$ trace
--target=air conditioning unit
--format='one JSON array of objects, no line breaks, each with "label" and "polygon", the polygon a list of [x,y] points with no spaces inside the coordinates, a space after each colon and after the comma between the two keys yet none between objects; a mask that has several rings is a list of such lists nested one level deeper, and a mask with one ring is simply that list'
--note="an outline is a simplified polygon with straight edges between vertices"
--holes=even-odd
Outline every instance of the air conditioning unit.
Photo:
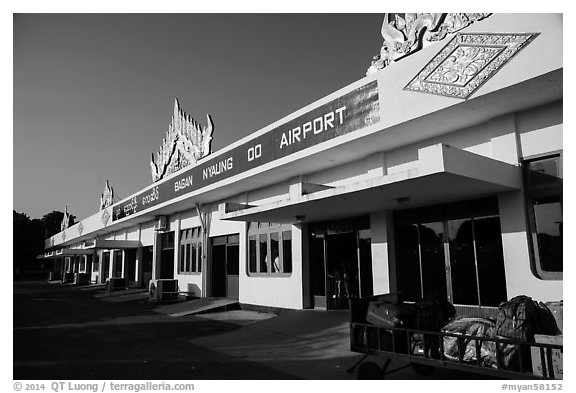
[{"label": "air conditioning unit", "polygon": [[164,231],[168,229],[168,221],[167,216],[160,216],[156,218],[155,226],[155,230],[158,231]]},{"label": "air conditioning unit", "polygon": [[149,299],[152,301],[160,301],[177,299],[179,294],[178,281],[177,279],[151,279],[149,285]]},{"label": "air conditioning unit", "polygon": [[89,275],[86,273],[75,273],[74,278],[74,284],[77,285],[85,284],[89,283]]},{"label": "air conditioning unit", "polygon": [[128,287],[127,278],[122,278],[114,277],[112,278],[108,278],[106,281],[106,290],[107,292],[111,292],[123,290],[126,290]]},{"label": "air conditioning unit", "polygon": [[74,273],[70,272],[64,272],[62,278],[62,283],[64,284],[69,283],[73,283],[74,281]]}]

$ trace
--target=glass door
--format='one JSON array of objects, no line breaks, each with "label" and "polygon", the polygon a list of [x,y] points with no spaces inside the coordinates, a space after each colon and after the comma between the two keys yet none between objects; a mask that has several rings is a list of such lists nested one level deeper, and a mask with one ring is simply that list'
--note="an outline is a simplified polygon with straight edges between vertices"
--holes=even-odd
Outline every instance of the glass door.
[{"label": "glass door", "polygon": [[310,245],[311,284],[313,305],[314,308],[327,309],[326,276],[326,252],[325,233],[317,232],[312,231]]},{"label": "glass door", "polygon": [[439,295],[457,305],[497,307],[499,303],[507,299],[506,284],[501,236],[500,221],[498,215],[487,214],[497,209],[496,201],[491,199],[464,203],[438,206],[397,213],[395,217],[395,232],[397,249],[398,287],[406,301],[417,301],[428,296]]},{"label": "glass door", "polygon": [[366,216],[353,219],[314,224],[310,228],[310,265],[312,299],[314,308],[329,309],[347,309],[349,305],[349,299],[373,295],[371,245],[369,222]]}]

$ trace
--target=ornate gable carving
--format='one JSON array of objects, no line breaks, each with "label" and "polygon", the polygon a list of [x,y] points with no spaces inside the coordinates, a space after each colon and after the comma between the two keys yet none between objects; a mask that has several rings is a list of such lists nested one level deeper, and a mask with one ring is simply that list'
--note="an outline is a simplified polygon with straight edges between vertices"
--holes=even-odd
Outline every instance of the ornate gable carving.
[{"label": "ornate gable carving", "polygon": [[[68,212],[67,211],[67,205],[65,208],[63,219],[61,223],[61,231],[63,231],[69,227],[70,216]],[[64,234],[63,236],[65,236]]]},{"label": "ornate gable carving", "polygon": [[491,15],[490,13],[386,13],[381,31],[384,41],[379,55],[375,56],[366,74],[371,74],[419,50],[428,43],[444,39],[447,35],[455,33],[474,23]]},{"label": "ornate gable carving", "polygon": [[99,209],[100,211],[112,205],[115,201],[114,191],[112,187],[109,185],[109,181],[107,179],[106,181],[105,188],[103,194],[101,195],[100,202],[100,207]]},{"label": "ornate gable carving", "polygon": [[171,123],[159,151],[156,154],[152,153],[150,165],[153,181],[157,181],[189,165],[194,164],[200,159],[210,154],[213,129],[213,123],[210,115],[207,115],[207,127],[201,125],[190,116],[180,109],[179,102],[175,98],[174,111]]}]

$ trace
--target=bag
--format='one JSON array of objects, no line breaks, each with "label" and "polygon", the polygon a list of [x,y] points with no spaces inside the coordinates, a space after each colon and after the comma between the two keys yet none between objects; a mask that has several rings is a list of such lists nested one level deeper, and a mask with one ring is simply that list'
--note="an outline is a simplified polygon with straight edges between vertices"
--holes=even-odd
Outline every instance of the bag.
[{"label": "bag", "polygon": [[433,296],[424,299],[415,304],[416,312],[416,328],[420,330],[429,331],[435,331],[439,332],[449,319],[457,313],[453,305],[445,299],[439,296]]},{"label": "bag", "polygon": [[555,317],[551,310],[546,304],[542,302],[537,302],[538,318],[538,323],[537,330],[535,333],[553,336],[557,335],[562,334],[562,332],[557,324]]},{"label": "bag", "polygon": [[513,298],[499,305],[499,311],[496,322],[496,334],[512,340],[519,341],[534,342],[534,333],[538,331],[538,305],[528,296],[521,295]]},{"label": "bag", "polygon": [[[470,338],[465,338],[460,340],[456,337],[448,335],[443,337],[444,345],[444,355],[448,360],[459,361],[460,357],[460,351],[462,351],[462,360],[465,362],[475,363],[478,361],[476,347],[478,342],[480,342],[480,363],[484,366],[493,366],[496,362],[496,357],[495,342],[488,340],[477,340]],[[447,333],[459,334],[470,336],[476,336],[480,339],[484,337],[492,338],[495,330],[495,325],[493,321],[485,318],[469,317],[458,317],[443,327],[442,332]]]},{"label": "bag", "polygon": [[414,314],[412,310],[409,306],[400,304],[394,304],[386,302],[371,301],[368,306],[366,317],[367,322],[376,326],[393,328],[394,327],[403,327],[405,328],[411,326],[414,318]]}]

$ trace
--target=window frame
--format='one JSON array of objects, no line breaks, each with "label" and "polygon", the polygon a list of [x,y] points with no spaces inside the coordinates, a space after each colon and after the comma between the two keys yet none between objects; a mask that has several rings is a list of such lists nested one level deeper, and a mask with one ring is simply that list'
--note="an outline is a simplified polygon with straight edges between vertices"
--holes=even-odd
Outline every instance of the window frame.
[{"label": "window frame", "polygon": [[179,275],[198,275],[202,274],[202,265],[201,260],[202,244],[201,227],[184,228],[180,230],[179,247],[178,272]]},{"label": "window frame", "polygon": [[[246,274],[250,277],[259,277],[282,278],[291,277],[293,273],[294,260],[292,250],[293,240],[292,225],[288,224],[250,222],[248,230],[246,246]],[[277,254],[279,271],[272,271],[273,263],[272,259],[267,257],[272,255],[272,236],[277,237],[278,247],[277,245],[278,256]],[[285,263],[284,259],[287,254],[284,250],[284,240],[290,240],[290,250],[289,254],[291,258],[290,264],[291,272],[284,272],[285,266],[289,266]],[[263,272],[261,268],[261,239],[263,235],[266,240],[266,260],[265,260],[267,271]],[[250,249],[250,242],[251,238],[256,241],[256,245],[255,249],[256,255],[255,263],[256,271],[251,271],[251,262],[252,253]],[[290,232],[290,239],[284,239],[284,232]]]},{"label": "window frame", "polygon": [[562,209],[562,217],[563,215],[563,182],[559,184],[548,185],[544,184],[540,185],[532,185],[530,181],[529,168],[530,163],[558,157],[559,161],[558,169],[559,173],[559,178],[563,181],[563,149],[549,152],[523,157],[522,161],[524,194],[526,207],[525,212],[527,224],[530,264],[531,270],[535,277],[543,280],[558,281],[563,280],[563,270],[558,272],[544,270],[542,267],[535,212],[534,206],[536,200],[549,197],[559,197]]}]

